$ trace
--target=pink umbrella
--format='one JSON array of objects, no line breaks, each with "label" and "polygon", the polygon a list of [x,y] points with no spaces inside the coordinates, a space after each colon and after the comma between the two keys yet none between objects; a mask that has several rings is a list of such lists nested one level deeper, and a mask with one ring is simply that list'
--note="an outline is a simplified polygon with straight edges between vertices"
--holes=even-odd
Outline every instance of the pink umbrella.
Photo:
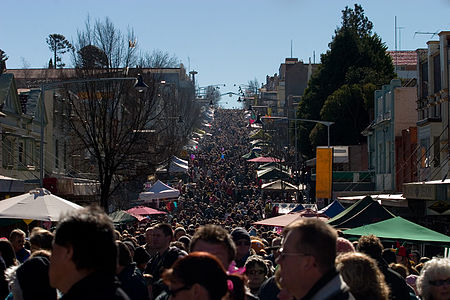
[{"label": "pink umbrella", "polygon": [[138,207],[134,207],[126,211],[129,213],[135,215],[149,215],[162,214],[166,214],[166,213],[149,207],[143,206],[136,206]]},{"label": "pink umbrella", "polygon": [[305,209],[297,213],[291,213],[270,218],[266,219],[254,223],[252,224],[259,225],[266,225],[271,226],[284,227],[295,221],[299,220],[303,218],[310,218],[312,217],[317,218],[323,221],[325,221],[329,219],[325,214],[318,213],[313,210],[309,209]]},{"label": "pink umbrella", "polygon": [[247,160],[249,162],[265,163],[272,162],[280,162],[280,160],[276,158],[270,157],[259,157],[255,158]]}]

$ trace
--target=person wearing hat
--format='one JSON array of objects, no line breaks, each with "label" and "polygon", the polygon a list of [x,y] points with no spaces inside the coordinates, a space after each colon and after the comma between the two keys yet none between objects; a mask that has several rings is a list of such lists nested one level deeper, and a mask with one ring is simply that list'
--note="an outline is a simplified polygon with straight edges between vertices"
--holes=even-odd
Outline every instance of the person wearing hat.
[{"label": "person wearing hat", "polygon": [[49,267],[49,261],[47,257],[41,256],[36,256],[25,261],[22,265],[8,269],[6,274],[7,278],[10,283],[10,289],[13,299],[19,299],[28,300],[32,299],[41,300],[56,300],[57,296],[56,289],[50,286],[48,273]]},{"label": "person wearing hat", "polygon": [[240,227],[237,227],[232,230],[231,235],[234,242],[236,246],[236,258],[235,256],[236,267],[240,268],[244,266],[247,259],[251,254],[250,247],[251,249],[251,239],[249,234],[244,228]]}]

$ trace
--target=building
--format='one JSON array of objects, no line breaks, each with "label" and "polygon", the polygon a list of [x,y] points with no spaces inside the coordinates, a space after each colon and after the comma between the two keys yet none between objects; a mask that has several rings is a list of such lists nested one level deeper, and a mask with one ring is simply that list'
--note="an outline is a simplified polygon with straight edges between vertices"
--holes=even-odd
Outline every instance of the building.
[{"label": "building", "polygon": [[373,122],[364,130],[362,134],[367,136],[369,156],[369,170],[375,171],[375,187],[377,191],[395,192],[398,185],[396,158],[397,156],[396,139],[402,136],[402,130],[414,127],[417,120],[415,106],[417,92],[415,87],[402,87],[400,79],[394,79],[387,85],[383,85],[382,89],[375,91],[374,100],[374,107],[375,117]]},{"label": "building", "polygon": [[[62,83],[77,79],[78,74],[75,69],[7,69],[6,74],[17,79],[18,85],[12,89],[19,89],[18,99],[22,102],[22,109],[28,109],[31,114],[32,103],[42,96],[44,100],[46,112],[44,136],[45,143],[44,148],[44,186],[56,194],[68,199],[87,204],[95,200],[98,193],[98,183],[96,179],[97,164],[87,149],[83,150],[73,133],[67,120],[71,117],[66,94],[69,90],[81,100],[86,99],[78,92],[80,84],[73,84],[62,89]],[[192,115],[197,111],[193,103],[194,91],[192,82],[186,74],[185,69],[181,68],[166,68],[162,69],[148,68],[138,70],[134,69],[129,70],[130,74],[150,74],[156,88],[153,92],[157,101],[155,105],[155,115],[159,117],[152,120],[159,124],[148,124],[149,127],[160,129],[163,133],[155,137],[155,130],[143,130],[139,135],[153,135],[146,140],[152,139],[152,147],[158,147],[160,139],[164,141],[171,139],[183,142],[181,137],[187,136],[185,131],[192,130],[192,125],[187,123],[189,118],[196,120]],[[148,163],[141,167],[148,173],[151,158],[158,162],[174,154],[171,149],[166,149],[159,151],[165,158],[155,156],[145,158]],[[127,174],[135,176],[138,168],[136,163],[132,166],[126,168]],[[181,116],[184,120],[184,126],[175,126]],[[125,77],[122,69],[117,71],[120,77]],[[40,139],[40,125],[37,130],[38,134],[38,142]],[[40,108],[35,103],[34,108]],[[172,148],[175,143],[171,141]],[[40,178],[38,174],[35,180]],[[100,78],[102,74],[97,74]]]},{"label": "building", "polygon": [[406,82],[412,79],[417,79],[418,75],[417,70],[417,51],[387,51],[391,57],[393,62],[395,72],[396,72],[398,77]]},{"label": "building", "polygon": [[26,181],[36,181],[39,177],[39,165],[41,120],[42,118],[46,124],[47,120],[46,114],[41,118],[40,102],[41,98],[39,94],[30,92],[26,97],[22,97],[18,94],[15,79],[13,74],[0,74],[0,109],[1,113],[0,122],[1,138],[2,138],[0,155],[0,174],[9,177]]},{"label": "building", "polygon": [[437,216],[442,216],[443,223],[448,222],[448,215],[450,215],[450,174],[449,129],[450,119],[449,92],[450,78],[449,71],[450,31],[440,31],[438,41],[428,41],[426,49],[417,49],[418,61],[417,67],[418,75],[417,107],[418,119],[417,125],[418,129],[418,143],[417,164],[418,182],[404,185],[404,194],[419,218],[430,215]]}]

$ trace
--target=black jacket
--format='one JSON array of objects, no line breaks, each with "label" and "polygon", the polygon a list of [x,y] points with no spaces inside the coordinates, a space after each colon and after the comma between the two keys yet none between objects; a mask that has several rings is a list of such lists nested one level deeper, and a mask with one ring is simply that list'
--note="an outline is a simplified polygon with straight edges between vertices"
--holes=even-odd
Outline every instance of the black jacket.
[{"label": "black jacket", "polygon": [[91,274],[74,284],[70,289],[60,300],[77,300],[81,299],[86,300],[131,300],[121,288],[119,283],[115,276],[98,272],[96,272]]}]

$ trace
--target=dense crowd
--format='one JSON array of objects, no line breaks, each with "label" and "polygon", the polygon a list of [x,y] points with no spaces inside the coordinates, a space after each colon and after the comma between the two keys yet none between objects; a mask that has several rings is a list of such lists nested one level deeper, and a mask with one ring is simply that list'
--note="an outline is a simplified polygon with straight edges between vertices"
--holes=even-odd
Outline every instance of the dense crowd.
[{"label": "dense crowd", "polygon": [[182,197],[175,208],[163,219],[116,228],[104,212],[94,207],[84,208],[64,217],[53,232],[37,227],[27,236],[22,230],[14,230],[8,238],[0,239],[0,299],[160,299],[185,299],[208,300],[233,299],[364,299],[450,299],[450,261],[446,258],[425,258],[420,252],[401,246],[396,249],[385,248],[376,236],[364,236],[354,242],[345,239],[341,233],[317,218],[305,218],[290,224],[282,230],[271,227],[257,227],[252,224],[272,214],[267,208],[273,199],[263,192],[255,175],[255,166],[241,157],[250,150],[248,127],[241,110],[222,110],[218,109],[209,132],[200,142],[197,151],[191,156],[188,183],[180,186]]}]

